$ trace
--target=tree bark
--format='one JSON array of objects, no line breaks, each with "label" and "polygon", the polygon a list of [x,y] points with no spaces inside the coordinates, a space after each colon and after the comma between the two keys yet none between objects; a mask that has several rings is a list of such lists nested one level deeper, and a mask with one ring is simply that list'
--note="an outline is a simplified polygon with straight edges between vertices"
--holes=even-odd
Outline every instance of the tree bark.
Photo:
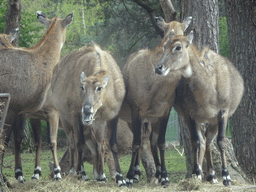
[{"label": "tree bark", "polygon": [[[6,24],[5,33],[8,34],[9,34],[11,30],[15,28],[19,28],[21,17],[21,1],[19,0],[9,0],[6,13]],[[17,46],[18,46],[18,38],[16,38],[12,43],[12,45]]]},{"label": "tree bark", "polygon": [[186,30],[188,34],[192,29],[194,32],[194,36],[193,41],[196,46],[200,49],[206,46],[207,46],[213,50],[218,53],[219,51],[219,39],[218,41],[219,33],[218,21],[219,15],[219,11],[218,0],[196,0],[192,1],[188,0],[180,0],[181,17],[181,21],[188,16],[192,16],[193,18],[189,28]]},{"label": "tree bark", "polygon": [[228,26],[230,50],[230,59],[236,66],[241,73],[244,79],[244,87],[245,85],[244,95],[241,103],[234,115],[232,119],[232,141],[237,159],[239,163],[245,172],[251,174],[256,177],[256,102],[256,32],[256,2],[252,0],[225,0],[227,22]]}]

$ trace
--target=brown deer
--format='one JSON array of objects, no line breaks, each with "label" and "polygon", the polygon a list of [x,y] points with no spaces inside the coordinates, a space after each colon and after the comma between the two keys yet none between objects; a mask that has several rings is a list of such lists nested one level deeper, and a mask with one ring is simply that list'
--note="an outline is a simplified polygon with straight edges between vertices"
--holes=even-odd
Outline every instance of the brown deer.
[{"label": "brown deer", "polygon": [[11,48],[15,47],[11,44],[13,40],[14,41],[18,36],[19,32],[19,28],[14,28],[16,29],[12,29],[10,33],[11,34],[6,35],[8,34],[0,34],[0,49],[3,49]]},{"label": "brown deer", "polygon": [[[157,74],[166,75],[165,79],[170,79],[169,73],[182,73],[182,78],[179,79],[179,83],[176,89],[176,98],[174,106],[178,113],[182,115],[190,130],[192,144],[194,155],[194,168],[193,172],[200,179],[202,179],[202,165],[204,156],[206,153],[207,167],[207,180],[216,183],[217,181],[213,166],[211,147],[212,141],[217,134],[217,143],[221,152],[223,185],[227,186],[231,186],[231,179],[227,167],[225,152],[225,131],[228,119],[235,111],[239,104],[242,98],[244,88],[243,84],[243,80],[239,72],[229,60],[205,47],[202,51],[198,51],[192,43],[193,37],[193,31],[187,36],[178,36],[174,37],[171,31],[170,37],[164,48],[164,53],[162,58],[155,68]],[[201,123],[208,123],[208,127],[205,134],[201,132]],[[168,89],[174,89],[172,87]]]},{"label": "brown deer", "polygon": [[116,146],[116,134],[118,115],[125,93],[125,88],[121,72],[112,55],[108,52],[103,50],[95,44],[94,45],[83,47],[64,56],[55,68],[51,85],[53,96],[53,103],[59,113],[62,126],[66,133],[69,137],[70,145],[71,162],[70,173],[75,173],[74,167],[76,166],[76,171],[83,180],[89,180],[84,170],[82,158],[82,154],[85,143],[90,146],[90,134],[84,134],[84,129],[89,130],[93,128],[95,134],[97,154],[94,162],[96,168],[94,172],[94,179],[101,181],[105,181],[106,179],[103,169],[104,165],[103,150],[102,146],[104,138],[104,134],[107,123],[111,133],[110,141],[111,150],[114,156],[116,171],[116,181],[119,186],[125,185],[117,157]]},{"label": "brown deer", "polygon": [[[144,49],[132,54],[127,60],[122,71],[126,88],[126,94],[120,114],[120,118],[121,118],[128,122],[132,122],[133,132],[134,137],[133,142],[133,149],[132,158],[126,181],[127,185],[133,185],[134,182],[138,182],[138,179],[140,171],[138,166],[138,158],[139,150],[141,145],[142,129],[151,132],[151,148],[156,167],[156,176],[162,184],[160,185],[168,186],[169,182],[165,165],[164,153],[165,145],[165,137],[166,129],[169,117],[169,113],[174,102],[175,96],[174,91],[181,74],[174,74],[168,75],[169,78],[162,77],[155,74],[154,69],[155,64],[159,62],[163,53],[163,47],[168,39],[168,35],[172,29],[174,30],[176,35],[183,35],[191,21],[192,17],[187,17],[182,23],[174,21],[167,23],[161,18],[156,18],[159,26],[164,30],[165,34],[163,39],[156,48],[152,50]],[[161,161],[159,161],[158,154],[158,147],[160,151]]]},{"label": "brown deer", "polygon": [[[62,19],[57,17],[50,19],[46,18],[45,14],[41,12],[37,12],[37,16],[38,20],[48,26],[48,28],[45,34],[38,44],[31,48],[20,48],[4,49],[0,50],[0,62],[1,68],[0,77],[0,81],[3,82],[0,87],[0,92],[7,92],[11,94],[11,100],[5,125],[1,139],[5,139],[6,144],[9,142],[10,134],[13,130],[15,145],[15,176],[18,181],[22,183],[25,182],[22,172],[21,159],[20,151],[24,124],[26,120],[26,113],[32,113],[38,110],[42,107],[46,97],[47,90],[49,89],[52,76],[52,70],[59,60],[61,49],[65,41],[66,28],[72,21],[73,17],[73,13],[69,14],[66,18]],[[56,165],[56,172],[60,172],[58,162]]]}]

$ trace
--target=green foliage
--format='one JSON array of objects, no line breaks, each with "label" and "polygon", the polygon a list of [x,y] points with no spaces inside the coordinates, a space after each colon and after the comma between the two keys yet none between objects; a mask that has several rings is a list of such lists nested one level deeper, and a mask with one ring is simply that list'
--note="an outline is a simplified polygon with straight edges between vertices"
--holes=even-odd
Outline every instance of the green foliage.
[{"label": "green foliage", "polygon": [[66,41],[62,51],[62,56],[70,52],[83,46],[90,41],[95,39],[99,32],[97,28],[93,28],[92,26],[97,25],[103,21],[104,16],[101,7],[105,4],[99,4],[97,0],[87,1],[83,4],[82,1],[70,0],[57,1],[51,0],[38,0],[32,1],[28,0],[24,0],[22,3],[22,17],[20,25],[20,37],[19,46],[24,47],[30,47],[38,42],[44,34],[47,28],[40,23],[39,23],[36,17],[36,11],[41,11],[45,13],[50,18],[57,16],[63,18],[74,11],[74,18],[72,24],[67,28]]},{"label": "green foliage", "polygon": [[219,42],[220,54],[229,58],[229,46],[228,31],[226,17],[219,17]]},{"label": "green foliage", "polygon": [[[130,54],[140,49],[148,47],[150,48],[154,47],[160,38],[153,27],[148,14],[146,11],[131,0],[124,1],[120,0],[116,0],[112,1],[107,1],[107,4],[105,4],[104,9],[105,21],[94,27],[99,28],[100,34],[97,39],[97,41],[104,48],[112,51],[118,63],[122,66],[125,61],[126,57]],[[156,9],[155,14],[157,16],[161,15],[162,17],[162,13],[159,2],[160,1],[154,0],[148,2]]]},{"label": "green foliage", "polygon": [[5,27],[5,22],[6,18],[5,16],[7,8],[8,0],[0,0],[0,33],[4,33]]},{"label": "green foliage", "polygon": [[36,44],[41,38],[46,30],[45,26],[38,22],[36,15],[36,11],[41,11],[47,14],[48,17],[51,18],[53,14],[53,10],[52,10],[48,8],[52,6],[53,5],[50,0],[43,0],[45,1],[38,0],[32,1],[28,0],[24,0],[23,2],[22,0],[22,7],[21,18],[20,27],[19,46],[22,47],[31,47],[31,46]]}]

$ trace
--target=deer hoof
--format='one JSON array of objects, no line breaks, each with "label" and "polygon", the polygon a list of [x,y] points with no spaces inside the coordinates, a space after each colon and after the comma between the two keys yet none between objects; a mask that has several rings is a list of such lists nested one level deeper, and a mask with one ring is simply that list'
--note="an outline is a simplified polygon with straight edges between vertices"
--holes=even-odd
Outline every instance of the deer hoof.
[{"label": "deer hoof", "polygon": [[231,186],[231,180],[229,179],[225,180],[223,180],[223,184],[226,186]]},{"label": "deer hoof", "polygon": [[164,178],[161,178],[161,185],[165,188],[167,188],[169,186],[170,182],[168,178],[168,177]]},{"label": "deer hoof", "polygon": [[125,180],[123,179],[123,175],[120,173],[116,173],[116,177],[115,175],[116,179],[116,183],[118,184],[118,187],[127,186],[127,184]]},{"label": "deer hoof", "polygon": [[39,180],[40,176],[39,178],[39,174],[34,174],[31,179],[34,180]]}]

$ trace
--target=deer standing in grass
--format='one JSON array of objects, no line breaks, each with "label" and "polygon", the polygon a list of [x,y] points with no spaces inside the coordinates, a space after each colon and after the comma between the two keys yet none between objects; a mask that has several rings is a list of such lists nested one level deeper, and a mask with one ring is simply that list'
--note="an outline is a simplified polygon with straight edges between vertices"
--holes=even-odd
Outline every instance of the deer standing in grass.
[{"label": "deer standing in grass", "polygon": [[[133,142],[133,149],[132,158],[126,181],[127,185],[133,185],[133,183],[138,181],[140,171],[138,166],[139,162],[138,156],[141,144],[142,133],[142,129],[150,132],[151,148],[157,170],[156,175],[161,185],[168,186],[169,182],[165,165],[164,151],[165,149],[165,134],[171,108],[174,102],[175,96],[174,91],[181,74],[176,74],[178,73],[168,75],[169,78],[162,77],[155,74],[154,69],[155,64],[159,62],[162,56],[163,52],[162,48],[168,39],[168,35],[172,29],[175,31],[175,35],[182,35],[190,23],[192,18],[188,16],[182,23],[175,21],[167,23],[161,18],[156,18],[159,26],[165,32],[165,36],[158,46],[152,50],[144,49],[132,54],[127,60],[122,71],[126,88],[126,96],[120,113],[120,117],[128,122],[132,122],[133,132],[134,137]],[[160,151],[161,163],[160,162],[158,156],[158,147]]]},{"label": "deer standing in grass", "polygon": [[[187,36],[175,36],[171,31],[168,41],[164,47],[164,53],[160,62],[155,67],[155,72],[168,78],[170,73],[182,73],[183,77],[179,79],[179,83],[176,89],[176,98],[174,106],[178,113],[182,115],[190,130],[192,144],[194,155],[194,168],[193,172],[200,179],[202,179],[202,166],[204,155],[206,155],[207,165],[207,180],[213,183],[217,183],[217,179],[214,170],[211,149],[211,142],[217,134],[217,143],[221,152],[223,184],[226,186],[231,186],[231,179],[227,167],[225,152],[225,131],[229,117],[234,113],[242,98],[244,87],[241,75],[231,62],[226,58],[205,47],[202,51],[198,51],[192,43],[193,37],[193,31]],[[205,134],[201,133],[201,123],[209,123]]]},{"label": "deer standing in grass", "polygon": [[95,44],[91,46],[83,47],[66,55],[61,60],[55,68],[51,86],[53,94],[53,103],[59,113],[62,126],[69,138],[70,144],[69,143],[71,158],[71,162],[70,173],[78,173],[81,179],[88,180],[83,164],[82,157],[83,150],[85,143],[87,144],[90,139],[89,135],[84,133],[84,129],[89,129],[93,128],[96,140],[96,144],[97,154],[94,163],[94,178],[99,181],[105,181],[106,177],[104,173],[103,141],[107,123],[111,133],[111,137],[109,141],[115,162],[116,171],[116,182],[121,186],[126,185],[122,175],[117,156],[116,145],[116,136],[118,115],[125,93],[125,89],[122,75],[120,70],[112,55],[108,52],[103,50]]},{"label": "deer standing in grass", "polygon": [[[4,49],[0,50],[0,65],[1,69],[0,76],[0,82],[4,82],[0,86],[0,92],[7,92],[11,94],[11,100],[6,120],[6,124],[3,131],[1,139],[5,140],[6,144],[9,142],[11,131],[13,131],[15,150],[15,176],[21,184],[25,182],[22,171],[21,160],[21,146],[23,133],[23,129],[26,119],[26,113],[32,113],[40,110],[43,105],[46,98],[46,94],[50,86],[50,82],[52,77],[52,70],[59,60],[62,47],[65,42],[66,28],[72,21],[73,17],[73,13],[68,15],[67,17],[63,19],[56,17],[52,19],[45,19],[46,15],[41,12],[37,12],[37,16],[40,22],[42,22],[48,26],[48,28],[45,34],[38,44],[37,44],[31,48],[18,48]],[[55,169],[59,172],[59,166],[57,161],[55,164]],[[56,153],[56,145],[53,148],[54,153]],[[59,179],[60,173],[56,173],[59,175],[55,179]],[[57,141],[52,142],[56,144]]]}]

